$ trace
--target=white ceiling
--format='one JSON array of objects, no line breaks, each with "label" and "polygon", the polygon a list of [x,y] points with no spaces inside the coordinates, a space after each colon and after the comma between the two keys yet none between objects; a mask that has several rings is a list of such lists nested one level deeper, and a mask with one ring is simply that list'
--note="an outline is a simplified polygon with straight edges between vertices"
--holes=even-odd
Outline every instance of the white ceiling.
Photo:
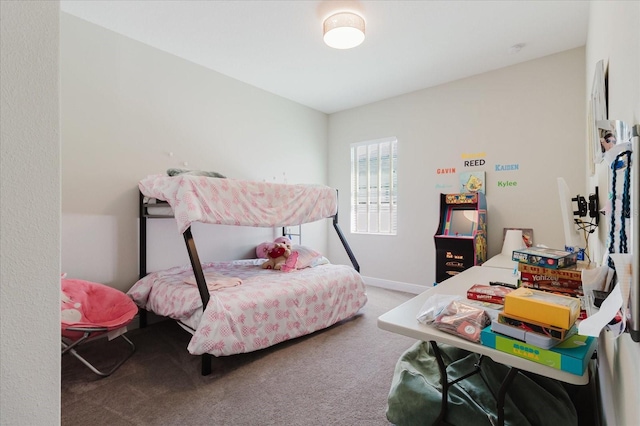
[{"label": "white ceiling", "polygon": [[[482,1],[318,1],[312,0],[265,1],[175,0],[81,1],[61,0],[61,10],[131,38],[283,97],[326,113],[332,113],[578,47],[586,44],[589,1],[514,0]],[[322,40],[322,21],[330,15],[343,9],[359,12],[366,20],[366,38],[363,44],[351,50],[337,50],[327,47]],[[509,53],[510,47],[520,43],[525,45],[519,53]]]}]

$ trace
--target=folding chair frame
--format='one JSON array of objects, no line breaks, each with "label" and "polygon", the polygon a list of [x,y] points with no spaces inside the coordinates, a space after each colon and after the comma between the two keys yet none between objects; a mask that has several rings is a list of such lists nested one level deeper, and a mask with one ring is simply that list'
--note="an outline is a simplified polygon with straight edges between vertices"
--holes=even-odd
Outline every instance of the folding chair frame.
[{"label": "folding chair frame", "polygon": [[100,336],[92,336],[92,334],[97,333],[103,334],[109,331],[107,328],[101,327],[67,327],[65,331],[73,331],[82,332],[85,334],[76,341],[73,341],[63,337],[61,344],[62,344],[62,356],[68,353],[72,354],[74,356],[97,375],[104,377],[110,376],[112,374],[127,360],[132,356],[136,349],[134,344],[123,334],[117,337],[121,337],[130,345],[130,352],[114,366],[109,370],[105,372],[98,369],[83,357],[76,351],[76,347],[94,337],[102,337]]}]

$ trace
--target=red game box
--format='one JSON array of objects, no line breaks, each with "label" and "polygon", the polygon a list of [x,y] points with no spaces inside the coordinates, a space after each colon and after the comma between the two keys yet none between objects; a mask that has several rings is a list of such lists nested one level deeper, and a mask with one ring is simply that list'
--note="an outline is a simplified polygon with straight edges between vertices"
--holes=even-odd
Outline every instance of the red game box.
[{"label": "red game box", "polygon": [[507,294],[513,290],[507,287],[499,286],[493,286],[480,284],[476,284],[467,290],[467,299],[477,300],[504,305],[504,299]]}]

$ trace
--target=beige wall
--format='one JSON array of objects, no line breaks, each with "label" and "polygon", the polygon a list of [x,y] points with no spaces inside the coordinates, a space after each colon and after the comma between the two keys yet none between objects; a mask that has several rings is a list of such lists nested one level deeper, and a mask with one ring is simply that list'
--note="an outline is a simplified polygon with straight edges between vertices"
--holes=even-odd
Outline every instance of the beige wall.
[{"label": "beige wall", "polygon": [[[61,113],[62,136],[62,269],[71,276],[104,283],[126,291],[138,278],[137,249],[137,182],[148,174],[163,173],[171,167],[216,171],[233,178],[295,183],[327,183],[326,141],[327,115],[245,84],[61,12]],[[254,254],[257,243],[274,238],[272,230],[205,225],[192,228],[202,261],[233,259]],[[189,263],[182,238],[173,221],[152,221],[150,235],[160,235],[161,239],[150,239],[149,271]],[[326,221],[303,226],[303,243],[326,252]]]},{"label": "beige wall", "polygon": [[[640,2],[634,1],[591,2],[588,38],[586,53],[586,80],[585,92],[587,97],[591,92],[595,66],[599,60],[604,60],[608,70],[608,118],[622,120],[631,125],[640,124]],[[640,343],[633,342],[627,333],[614,340],[609,333],[605,332],[600,336],[598,351],[600,391],[603,402],[605,421],[610,425],[637,425],[640,415]],[[587,174],[587,184],[592,186],[597,184],[600,188],[600,202],[605,203],[609,196],[608,166],[604,162],[596,165],[594,177]],[[592,245],[600,253],[606,252],[608,227],[606,217]]]},{"label": "beige wall", "polygon": [[59,36],[58,1],[36,2],[1,1],[0,6],[0,89],[1,93],[0,196],[0,425],[53,425],[60,422],[60,330],[59,326],[60,214],[60,164],[58,56]]},{"label": "beige wall", "polygon": [[[349,206],[349,147],[351,143],[393,136],[398,137],[398,236],[374,236],[349,234],[348,215],[342,215],[349,240],[360,261],[362,275],[389,282],[381,285],[417,290],[433,285],[435,277],[435,246],[433,238],[439,224],[439,193],[459,193],[458,173],[465,171],[486,171],[486,186],[489,257],[501,252],[503,227],[533,228],[535,243],[555,247],[564,247],[562,218],[557,187],[557,177],[564,177],[573,193],[585,194],[585,149],[584,48],[572,50],[331,115],[329,122],[329,162],[331,169],[329,184],[340,189],[340,205]],[[485,166],[464,167],[464,154],[484,154]],[[497,165],[518,164],[518,171],[495,171]],[[455,174],[438,175],[438,169],[456,168]],[[330,254],[336,258],[340,251],[332,241]],[[518,186],[502,187],[498,182],[516,182]]]}]

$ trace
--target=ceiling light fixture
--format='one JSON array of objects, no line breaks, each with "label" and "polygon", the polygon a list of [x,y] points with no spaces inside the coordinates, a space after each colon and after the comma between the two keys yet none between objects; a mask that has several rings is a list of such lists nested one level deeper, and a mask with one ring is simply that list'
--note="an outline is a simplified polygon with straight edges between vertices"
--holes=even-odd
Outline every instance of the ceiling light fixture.
[{"label": "ceiling light fixture", "polygon": [[328,46],[338,49],[349,49],[358,46],[364,41],[365,35],[365,22],[363,18],[355,13],[345,12],[340,12],[329,17],[325,20],[323,25],[324,41]]}]

